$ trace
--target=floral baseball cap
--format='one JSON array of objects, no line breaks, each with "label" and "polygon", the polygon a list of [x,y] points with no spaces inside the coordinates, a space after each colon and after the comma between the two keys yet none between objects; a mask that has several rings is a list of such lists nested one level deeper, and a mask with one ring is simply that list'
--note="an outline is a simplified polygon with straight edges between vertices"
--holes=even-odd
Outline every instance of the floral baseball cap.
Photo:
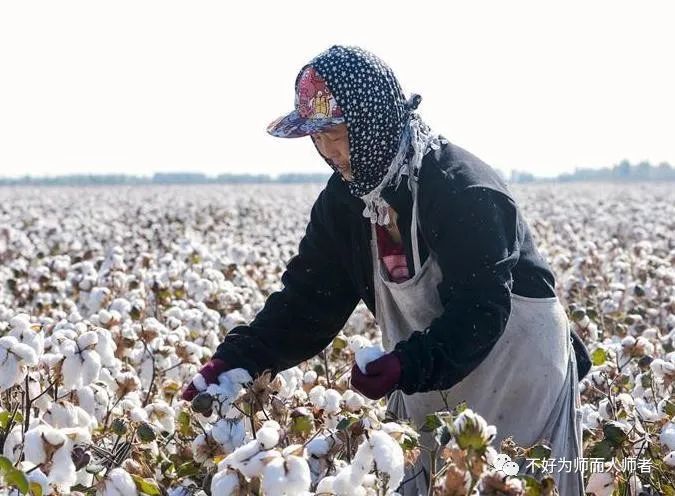
[{"label": "floral baseball cap", "polygon": [[267,132],[273,136],[285,138],[297,138],[317,133],[331,127],[345,122],[345,118],[325,80],[316,70],[313,66],[309,65],[302,69],[296,80],[295,110],[278,118],[267,126]]}]

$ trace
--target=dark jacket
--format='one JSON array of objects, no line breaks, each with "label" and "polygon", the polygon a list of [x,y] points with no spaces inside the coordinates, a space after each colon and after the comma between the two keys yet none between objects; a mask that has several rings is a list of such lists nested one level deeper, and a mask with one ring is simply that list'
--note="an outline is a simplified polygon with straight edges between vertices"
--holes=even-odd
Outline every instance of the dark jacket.
[{"label": "dark jacket", "polygon": [[[402,361],[402,375],[399,387],[406,394],[449,388],[466,376],[485,358],[504,331],[510,312],[510,293],[539,298],[555,296],[555,280],[551,270],[536,248],[529,228],[505,183],[492,168],[464,149],[449,143],[423,157],[418,200],[420,227],[418,231],[421,263],[425,261],[430,249],[436,254],[443,277],[437,288],[444,308],[443,313],[432,321],[427,332],[420,328],[408,339],[397,344],[395,349]],[[239,326],[229,332],[214,354],[233,367],[243,367],[253,375],[268,369],[275,373],[298,364],[322,351],[341,329],[361,299],[374,314],[373,268],[370,247],[370,220],[362,216],[363,202],[351,195],[340,175],[334,172],[312,207],[310,220],[296,256],[290,260],[282,277],[283,289],[270,295],[263,308],[249,325]],[[412,197],[404,178],[397,189],[389,186],[381,195],[398,213],[397,221],[411,275],[414,271],[410,233]],[[575,339],[580,378],[585,374],[589,364],[586,350],[579,340]]]}]

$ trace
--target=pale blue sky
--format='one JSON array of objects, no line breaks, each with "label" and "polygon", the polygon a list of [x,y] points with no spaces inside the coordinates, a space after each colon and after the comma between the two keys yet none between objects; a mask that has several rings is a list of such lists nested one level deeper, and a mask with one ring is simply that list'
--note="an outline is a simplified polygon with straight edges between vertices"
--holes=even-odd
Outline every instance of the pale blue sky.
[{"label": "pale blue sky", "polygon": [[424,96],[419,111],[429,124],[448,138],[506,173],[514,168],[548,176],[583,166],[608,166],[622,159],[675,162],[675,84],[673,2],[595,1],[394,2],[342,0],[338,2],[114,1],[0,1],[0,176],[88,173],[121,173],[150,174],[159,171],[200,171],[208,174],[231,173],[329,172],[329,168],[317,154],[309,139],[275,139],[264,132],[268,122],[293,108],[293,82],[300,67],[331,44],[357,44],[374,52],[391,65],[407,93],[414,91]]}]

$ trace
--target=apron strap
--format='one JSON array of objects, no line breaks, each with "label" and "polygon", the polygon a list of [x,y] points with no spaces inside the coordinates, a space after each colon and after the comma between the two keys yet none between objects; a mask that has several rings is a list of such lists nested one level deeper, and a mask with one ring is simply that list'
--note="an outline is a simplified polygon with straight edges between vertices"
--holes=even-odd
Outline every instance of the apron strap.
[{"label": "apron strap", "polygon": [[418,228],[418,184],[417,179],[413,173],[411,183],[413,198],[413,205],[411,225],[411,240],[415,274],[418,274],[421,269],[421,265],[419,252],[417,228]]}]

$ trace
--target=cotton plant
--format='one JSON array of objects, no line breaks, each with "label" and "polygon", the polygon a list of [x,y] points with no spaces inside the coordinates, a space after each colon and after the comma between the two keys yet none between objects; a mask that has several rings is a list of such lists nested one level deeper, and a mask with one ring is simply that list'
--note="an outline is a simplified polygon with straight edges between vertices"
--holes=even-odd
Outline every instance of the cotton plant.
[{"label": "cotton plant", "polygon": [[[375,432],[384,433],[400,446],[407,470],[417,457],[429,455],[416,426],[386,421],[384,402],[371,402],[349,387],[349,370],[354,361],[364,370],[368,348],[377,349],[381,336],[370,310],[361,301],[325,353],[273,377],[256,377],[214,390],[215,397],[201,414],[180,398],[180,391],[210,357],[226,333],[253,320],[271,292],[282,288],[280,279],[288,260],[295,254],[320,185],[271,187],[263,192],[251,186],[232,188],[165,189],[0,191],[11,210],[5,212],[0,229],[0,388],[0,437],[4,440],[2,456],[47,494],[74,492],[73,487],[89,487],[101,494],[131,494],[156,490],[176,496],[192,494],[211,480],[215,494],[249,491],[271,492],[274,479],[282,491],[319,493],[333,486],[338,474],[361,473],[353,464],[358,448]],[[585,474],[584,483],[604,490],[665,492],[674,461],[673,437],[675,368],[675,252],[670,241],[675,207],[665,184],[642,190],[610,186],[599,189],[514,186],[544,256],[557,274],[556,290],[574,328],[590,349],[594,366],[580,385],[585,456],[647,457],[652,463],[651,476],[609,470],[607,475]],[[470,455],[485,464],[479,478],[460,470],[473,442],[481,447],[492,431],[475,416],[437,416],[448,430],[436,433],[443,442],[439,490],[522,493],[524,479],[502,476],[487,466],[496,458],[488,441],[484,453]],[[55,444],[65,434],[76,474],[60,451],[55,471],[25,445],[25,425],[29,441],[40,431]],[[374,465],[349,494],[382,494],[385,477]],[[271,449],[260,449],[258,431],[266,448],[277,436],[262,425],[269,420],[277,422],[278,441]],[[234,469],[235,453],[247,455],[245,446],[257,461]],[[307,461],[310,485],[306,490],[303,463],[292,456]],[[299,470],[286,471],[281,462],[298,463]],[[472,433],[465,441],[459,426]],[[233,464],[219,469],[227,456]],[[368,460],[363,451],[356,461]]]},{"label": "cotton plant", "polygon": [[135,496],[139,494],[135,483],[131,475],[121,468],[115,468],[108,473],[103,480],[98,483],[96,492],[97,496]]},{"label": "cotton plant", "polygon": [[38,361],[38,356],[34,349],[30,346],[21,342],[15,336],[4,336],[0,338],[0,393],[21,382],[27,375],[29,367],[37,365]]},{"label": "cotton plant", "polygon": [[76,338],[76,339],[64,342],[60,348],[64,358],[61,368],[63,380],[63,387],[69,389],[76,389],[90,384],[96,380],[101,369],[101,358],[95,350],[98,339],[97,333],[93,331],[87,331]]},{"label": "cotton plant", "polygon": [[75,466],[72,458],[73,442],[86,442],[89,438],[88,432],[82,429],[56,429],[46,424],[41,424],[25,432],[24,451],[26,460],[37,466],[48,467],[45,471],[49,484],[57,487],[69,488],[75,484],[76,479]]},{"label": "cotton plant", "polygon": [[404,457],[401,448],[391,436],[381,431],[372,431],[358,448],[351,464],[343,468],[330,480],[319,484],[321,491],[334,493],[340,496],[344,496],[352,494],[366,494],[364,485],[371,471],[376,470],[382,474],[382,489],[387,494],[392,494],[402,481],[404,473]]}]

